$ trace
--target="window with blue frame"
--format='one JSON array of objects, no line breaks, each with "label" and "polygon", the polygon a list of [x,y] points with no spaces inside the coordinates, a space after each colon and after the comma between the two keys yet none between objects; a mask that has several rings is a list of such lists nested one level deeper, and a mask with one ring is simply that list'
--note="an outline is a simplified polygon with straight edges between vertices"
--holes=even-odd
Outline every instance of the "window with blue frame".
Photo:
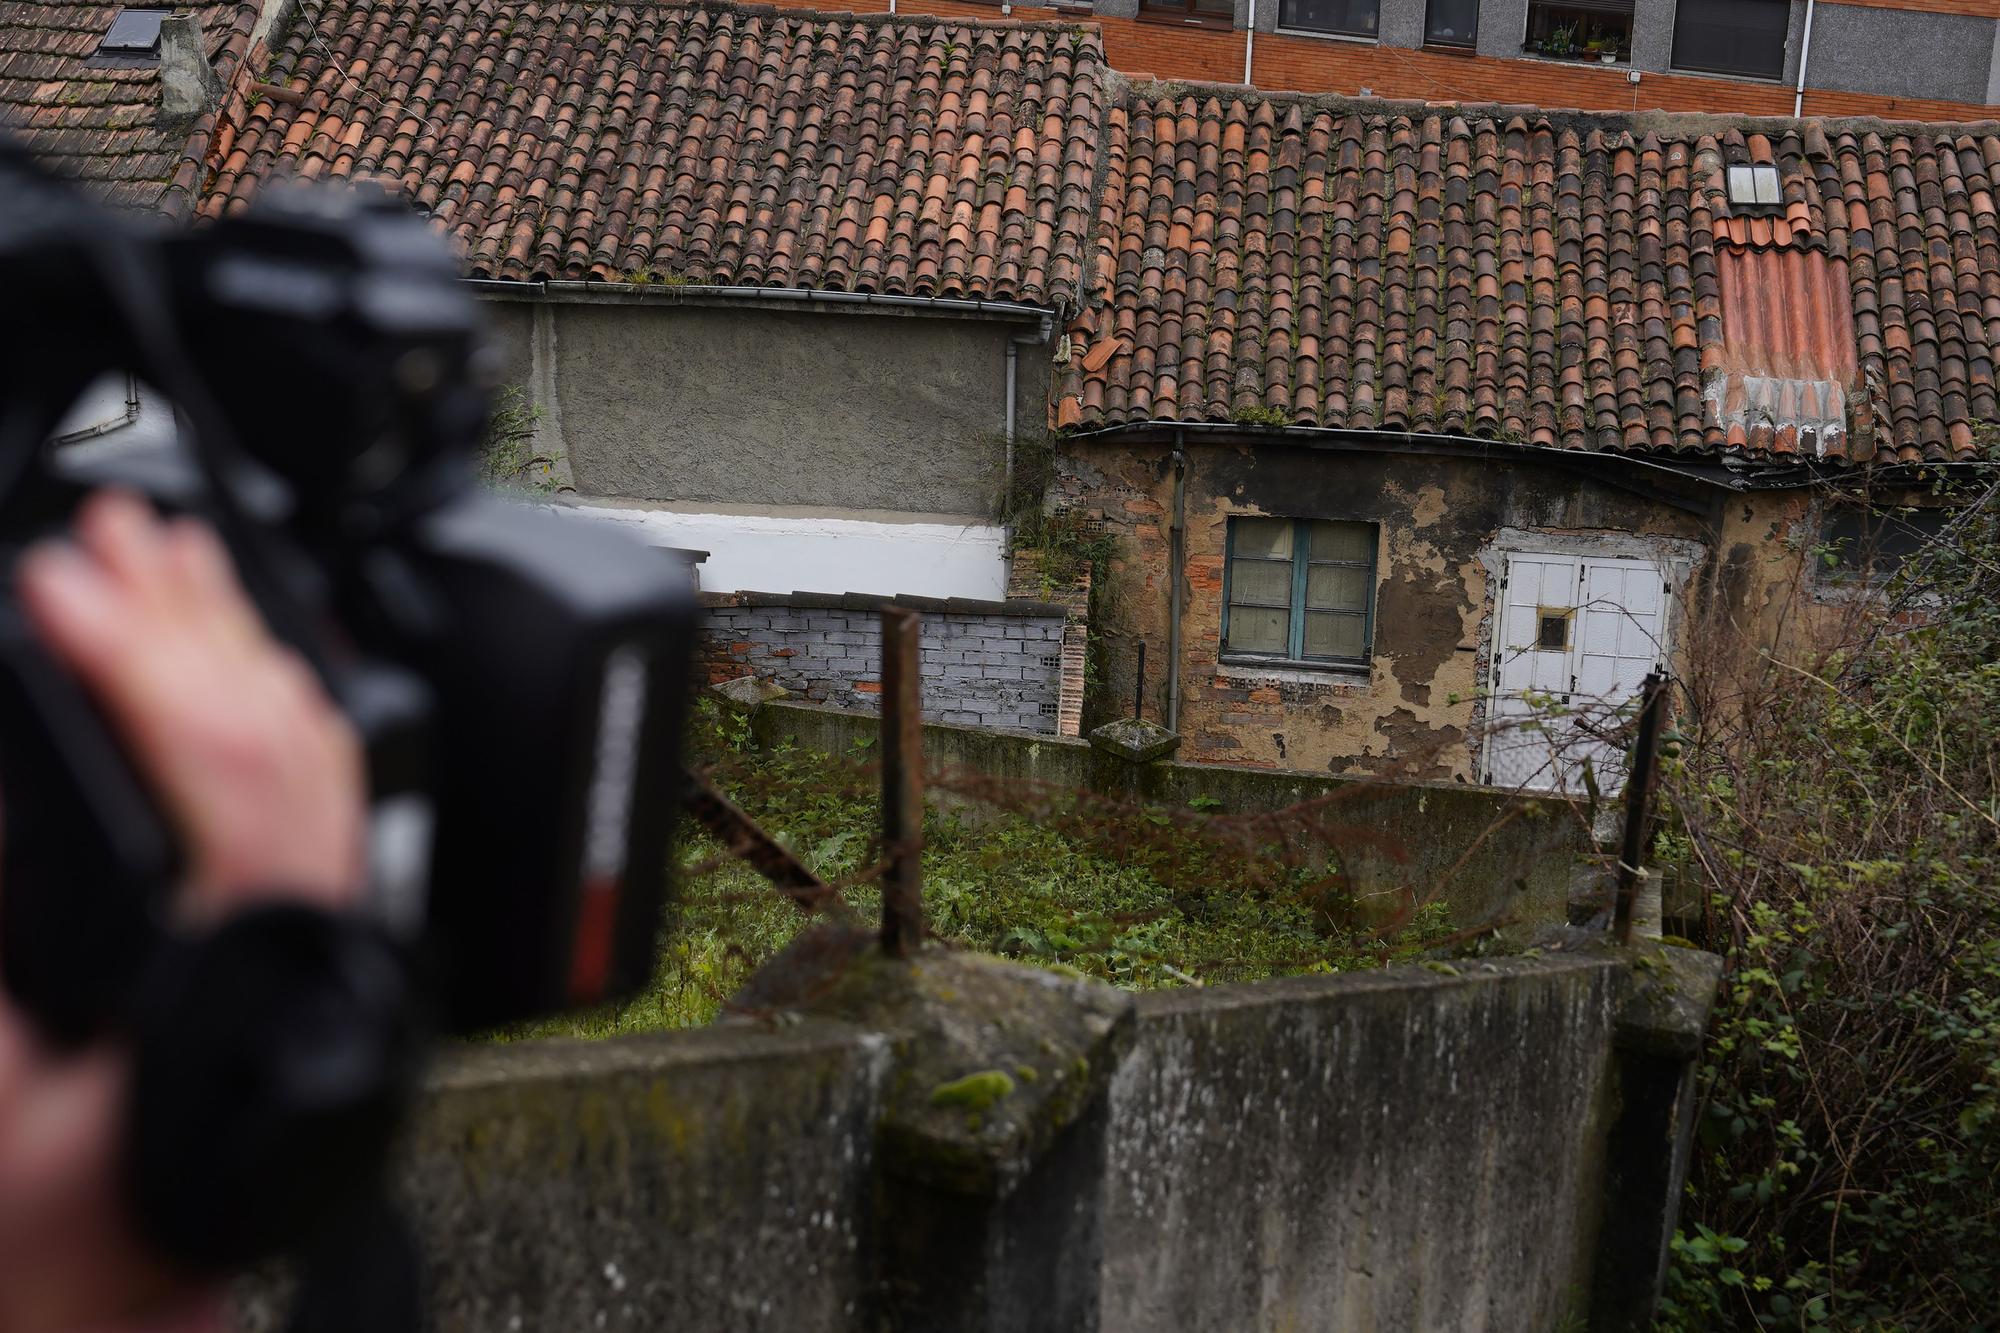
[{"label": "window with blue frame", "polygon": [[1376,581],[1377,525],[1365,522],[1246,517],[1229,519],[1223,630],[1223,657],[1322,665],[1366,667],[1371,652],[1373,595]]}]

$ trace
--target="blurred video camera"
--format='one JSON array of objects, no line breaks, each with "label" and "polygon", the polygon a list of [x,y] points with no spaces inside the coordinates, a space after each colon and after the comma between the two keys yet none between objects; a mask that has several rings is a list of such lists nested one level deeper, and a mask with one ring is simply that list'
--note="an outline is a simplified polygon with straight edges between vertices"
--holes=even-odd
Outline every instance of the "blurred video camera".
[{"label": "blurred video camera", "polygon": [[[412,973],[438,1025],[461,1032],[621,997],[649,978],[665,903],[694,598],[685,569],[628,536],[490,494],[477,480],[489,409],[479,368],[482,324],[446,246],[427,224],[382,194],[326,187],[273,190],[251,210],[193,231],[167,232],[93,204],[0,143],[0,288],[10,295],[0,348],[0,975],[17,1002],[56,1040],[80,1042],[118,1022],[161,939],[181,860],[172,826],[89,697],[45,654],[14,603],[9,568],[26,543],[63,530],[89,490],[119,485],[214,523],[271,631],[303,654],[365,742],[372,793],[372,890],[379,919],[417,962]],[[176,404],[179,443],[162,449],[56,448],[47,443],[81,393],[107,373],[134,375]]]}]

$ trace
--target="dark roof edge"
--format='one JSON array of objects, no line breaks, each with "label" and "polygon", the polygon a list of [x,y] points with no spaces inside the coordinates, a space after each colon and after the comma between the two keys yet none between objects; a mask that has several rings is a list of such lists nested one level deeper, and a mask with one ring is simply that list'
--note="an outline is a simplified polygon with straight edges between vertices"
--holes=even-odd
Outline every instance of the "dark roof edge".
[{"label": "dark roof edge", "polygon": [[1070,615],[1069,609],[1059,604],[1025,599],[987,600],[952,597],[942,598],[906,594],[882,595],[859,593],[773,593],[748,590],[728,593],[701,593],[700,604],[707,609],[778,607],[798,609],[875,612],[890,605],[934,613],[1064,619]]},{"label": "dark roof edge", "polygon": [[1651,132],[1687,134],[1739,132],[1771,135],[1797,133],[1814,126],[1826,134],[1922,132],[1986,133],[2000,136],[2000,114],[1970,121],[1891,120],[1879,117],[1794,117],[1655,110],[1625,111],[1551,108],[1526,104],[1426,101],[1418,99],[1361,98],[1339,94],[1259,90],[1242,84],[1182,80],[1134,81],[1128,78],[1120,104],[1129,111],[1149,98],[1211,97],[1227,101],[1353,114],[1414,117],[1460,115],[1485,120],[1521,118],[1543,121],[1558,127],[1598,127],[1642,134]]},{"label": "dark roof edge", "polygon": [[476,294],[499,300],[587,304],[687,304],[691,305],[762,304],[794,309],[832,307],[882,307],[937,314],[1048,322],[1062,315],[1062,305],[967,296],[960,297],[850,291],[842,289],[687,283],[637,283],[603,278],[522,280],[469,276],[460,280]]},{"label": "dark roof edge", "polygon": [[1101,26],[1089,20],[1021,20],[996,13],[990,18],[978,16],[949,16],[892,12],[860,12],[838,9],[796,8],[765,3],[731,3],[726,0],[690,0],[672,7],[761,18],[770,17],[818,22],[851,22],[878,27],[894,26],[966,28],[1070,34],[1088,32],[1096,38],[1102,60]]},{"label": "dark roof edge", "polygon": [[1501,457],[1570,467],[1600,465],[1624,466],[1663,473],[1733,492],[1784,489],[1812,485],[1824,470],[1851,473],[1857,465],[1834,467],[1810,461],[1730,464],[1692,455],[1661,455],[1629,450],[1576,450],[1470,436],[1417,432],[1217,422],[1179,422],[1155,419],[1071,431],[1063,438],[1083,443],[1156,438],[1164,442],[1191,435],[1255,444],[1262,443],[1344,452],[1386,452],[1474,458]]}]

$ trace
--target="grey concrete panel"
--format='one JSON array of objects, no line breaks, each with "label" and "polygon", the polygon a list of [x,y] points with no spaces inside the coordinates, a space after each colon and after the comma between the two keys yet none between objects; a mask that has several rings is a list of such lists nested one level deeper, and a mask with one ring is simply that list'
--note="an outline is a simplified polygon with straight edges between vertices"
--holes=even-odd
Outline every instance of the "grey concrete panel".
[{"label": "grey concrete panel", "polygon": [[[539,347],[538,381],[553,384],[565,449],[580,491],[621,498],[970,514],[995,513],[1002,484],[1005,346],[1021,324],[866,313],[801,313],[663,304],[632,305],[553,304],[553,337]],[[1017,405],[1024,430],[1043,427],[1049,371],[1047,349],[1033,345],[1021,351]]]},{"label": "grey concrete panel", "polygon": [[1481,0],[1477,46],[1479,54],[1498,57],[1518,57],[1521,53],[1526,30],[1528,0]]},{"label": "grey concrete panel", "polygon": [[1384,45],[1411,48],[1421,47],[1423,40],[1427,5],[1426,0],[1379,0],[1378,40]]},{"label": "grey concrete panel", "polygon": [[[788,1330],[847,1333],[870,1294],[873,1127],[891,1060],[882,1037],[810,1020],[775,1033],[740,1025],[602,1042],[561,1041],[470,1046],[452,1051],[433,1076],[406,1143],[400,1183],[426,1258],[431,1322],[437,1333],[503,1333],[507,1330]],[[261,1283],[240,1292],[245,1333],[273,1333],[284,1325],[280,1293]]]},{"label": "grey concrete panel", "polygon": [[1858,5],[1817,4],[1807,78],[1807,87],[1983,104],[1987,97],[1995,44],[1995,21],[1989,18],[1878,9]]},{"label": "grey concrete panel", "polygon": [[1622,988],[1614,966],[1581,960],[1461,965],[1461,976],[1385,972],[1141,995],[1139,1040],[1113,1082],[1103,1302],[1105,1333],[1166,1329],[1557,1329],[1578,1316],[1591,1277],[1613,1026]]}]

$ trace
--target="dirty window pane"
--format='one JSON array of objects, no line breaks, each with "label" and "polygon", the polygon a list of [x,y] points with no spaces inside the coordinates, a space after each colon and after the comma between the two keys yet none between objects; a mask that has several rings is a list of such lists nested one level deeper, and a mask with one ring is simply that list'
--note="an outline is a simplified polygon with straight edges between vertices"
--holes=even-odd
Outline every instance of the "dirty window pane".
[{"label": "dirty window pane", "polygon": [[1822,521],[1821,576],[1836,582],[1863,577],[1877,581],[1885,580],[1941,533],[1951,517],[1950,511],[1937,509],[1857,508],[1842,508],[1826,515]]},{"label": "dirty window pane", "polygon": [[1288,559],[1292,556],[1293,520],[1278,518],[1238,518],[1230,522],[1230,537],[1233,555]]},{"label": "dirty window pane", "polygon": [[1229,613],[1228,648],[1233,651],[1278,655],[1288,652],[1288,613],[1282,609],[1239,606],[1231,606]]},{"label": "dirty window pane", "polygon": [[1359,658],[1364,652],[1365,620],[1361,614],[1319,612],[1314,611],[1306,614],[1305,655],[1314,658],[1328,657]]},{"label": "dirty window pane", "polygon": [[1309,569],[1306,604],[1309,609],[1334,609],[1361,612],[1367,608],[1370,578],[1368,571],[1352,567],[1315,565]]},{"label": "dirty window pane", "polygon": [[1282,607],[1290,606],[1293,572],[1293,564],[1256,560],[1237,560],[1231,569],[1231,602],[1236,603],[1251,603]]},{"label": "dirty window pane", "polygon": [[1466,47],[1474,46],[1477,36],[1479,0],[1428,0],[1425,36],[1426,43]]},{"label": "dirty window pane", "polygon": [[1319,521],[1311,524],[1311,558],[1316,561],[1331,560],[1373,563],[1376,543],[1374,525],[1366,523]]},{"label": "dirty window pane", "polygon": [[1379,0],[1281,0],[1279,26],[1374,38],[1377,32]]}]

